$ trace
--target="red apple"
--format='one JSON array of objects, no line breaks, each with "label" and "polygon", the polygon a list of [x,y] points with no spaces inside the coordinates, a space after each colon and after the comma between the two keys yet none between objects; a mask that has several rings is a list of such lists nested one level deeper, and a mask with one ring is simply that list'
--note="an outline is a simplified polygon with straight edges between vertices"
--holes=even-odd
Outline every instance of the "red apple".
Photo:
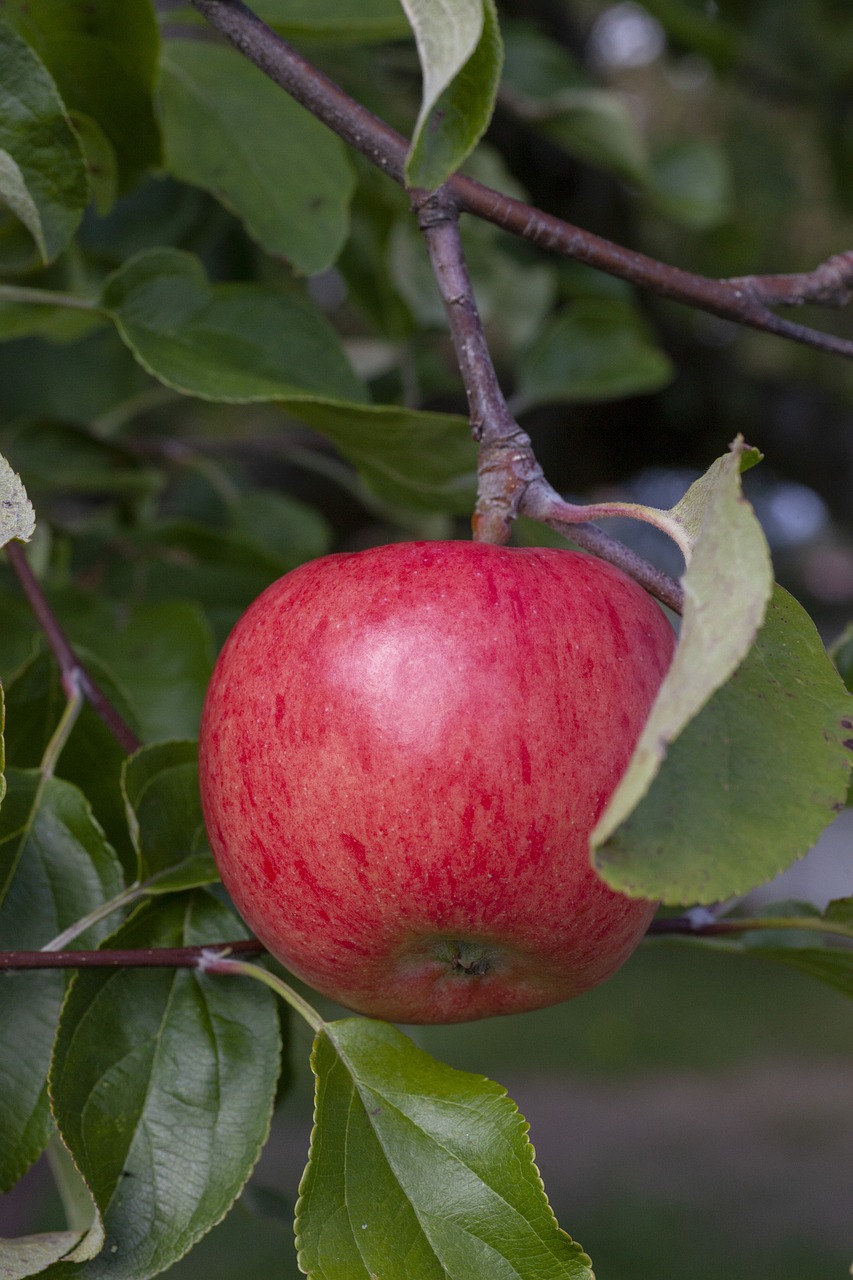
[{"label": "red apple", "polygon": [[204,706],[200,750],[202,800],[212,849],[234,904],[271,953],[311,986],[359,1012],[404,1023],[453,1022],[538,1008],[575,996],[607,978],[636,948],[656,907],[607,888],[590,866],[588,837],[624,770],[671,659],[675,636],[659,606],[623,573],[590,556],[554,549],[511,549],[470,542],[395,544],[310,562],[271,585],[238,621],[216,665]]}]

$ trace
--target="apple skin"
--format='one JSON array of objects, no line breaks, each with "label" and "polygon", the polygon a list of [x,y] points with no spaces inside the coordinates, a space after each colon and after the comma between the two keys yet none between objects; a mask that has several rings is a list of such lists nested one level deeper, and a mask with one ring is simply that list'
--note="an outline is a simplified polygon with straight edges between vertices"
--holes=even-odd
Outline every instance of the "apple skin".
[{"label": "apple skin", "polygon": [[205,701],[200,738],[200,778],[204,815],[215,860],[236,907],[270,952],[309,985],[355,1011],[401,1023],[455,1022],[540,1008],[580,994],[614,973],[641,940],[657,904],[624,896],[608,888],[590,866],[588,837],[623,772],[672,657],[675,634],[656,602],[622,572],[590,556],[554,549],[512,549],[474,542],[400,543],[311,561],[272,584],[240,618],[218,659]]}]

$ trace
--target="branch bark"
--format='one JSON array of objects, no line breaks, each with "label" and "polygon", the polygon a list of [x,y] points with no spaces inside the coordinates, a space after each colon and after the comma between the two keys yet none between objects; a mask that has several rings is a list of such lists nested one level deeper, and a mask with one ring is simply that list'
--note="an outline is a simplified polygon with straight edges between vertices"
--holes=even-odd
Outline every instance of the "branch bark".
[{"label": "branch bark", "polygon": [[447,316],[458,364],[467,394],[473,435],[479,445],[478,472],[478,499],[473,522],[475,539],[502,544],[509,539],[513,520],[520,514],[542,522],[583,548],[621,568],[672,610],[681,613],[684,593],[678,583],[577,513],[584,510],[567,505],[547,480],[535,456],[529,436],[512,416],[500,387],[472,289],[459,232],[459,212],[451,189],[444,187],[433,193],[414,192],[412,202],[426,243]]},{"label": "branch bark", "polygon": [[264,952],[263,944],[253,939],[176,948],[148,948],[51,951],[22,951],[0,952],[0,972],[52,969],[108,967],[114,968],[141,967],[198,968],[204,957],[215,953],[221,956],[254,955]]},{"label": "branch bark", "polygon": [[9,562],[59,665],[64,689],[70,698],[77,691],[82,694],[125,752],[132,755],[142,745],[141,741],[86,670],[80,661],[51,607],[38,580],[32,570],[20,543],[12,541],[5,548]]},{"label": "branch bark", "polygon": [[[445,184],[461,212],[467,212],[546,249],[574,259],[664,297],[829,353],[853,359],[853,342],[776,316],[770,306],[811,304],[844,306],[853,291],[853,251],[839,254],[809,273],[719,280],[690,273],[614,243],[458,174]],[[323,75],[239,0],[191,0],[209,23],[286,92],[395,181],[404,186],[407,140]]]}]

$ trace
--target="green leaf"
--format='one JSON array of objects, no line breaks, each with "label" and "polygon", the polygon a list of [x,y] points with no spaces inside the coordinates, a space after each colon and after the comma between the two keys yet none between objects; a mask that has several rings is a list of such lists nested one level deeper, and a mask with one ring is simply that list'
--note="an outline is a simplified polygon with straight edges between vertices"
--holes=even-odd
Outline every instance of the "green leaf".
[{"label": "green leaf", "polygon": [[343,42],[401,39],[410,33],[410,27],[399,0],[359,0],[358,5],[341,6],[340,0],[257,0],[252,9],[265,21],[284,34],[294,38],[305,37]]},{"label": "green leaf", "polygon": [[365,1019],[348,1019],[327,1024],[317,1036],[312,1062],[316,1076],[316,1111],[309,1163],[300,1188],[296,1227],[300,1266],[312,1280],[396,1280],[415,1275],[420,1280],[466,1280],[488,1276],[500,1280],[591,1280],[590,1260],[559,1226],[545,1196],[523,1118],[500,1085],[438,1063],[390,1025]]},{"label": "green leaf", "polygon": [[106,494],[143,496],[155,492],[160,482],[154,470],[139,466],[138,458],[119,444],[99,438],[94,432],[81,425],[48,418],[28,418],[11,423],[2,433],[3,442],[23,475],[39,509],[58,494],[66,497],[71,491],[87,495]]},{"label": "green leaf", "polygon": [[182,252],[167,250],[139,254],[109,279],[103,301],[113,313],[123,337],[142,364],[163,381],[181,391],[204,398],[238,402],[274,400],[284,403],[290,412],[328,436],[359,469],[373,490],[388,500],[431,510],[469,511],[476,464],[476,452],[461,418],[388,406],[365,406],[363,389],[350,370],[333,330],[318,312],[306,304],[259,286],[225,285],[209,286],[196,259]]},{"label": "green leaf", "polygon": [[[626,891],[675,903],[710,902],[738,894],[774,876],[807,851],[844,802],[849,771],[845,742],[853,716],[853,707],[809,617],[793,598],[777,587],[753,648],[731,678],[670,746],[665,768],[644,800],[598,849],[594,863],[607,882]],[[643,733],[643,750],[651,749],[652,735]]]},{"label": "green leaf", "polygon": [[0,629],[0,683],[7,681],[32,657],[40,642],[40,636],[31,611],[19,592],[10,583],[5,592],[0,589],[0,615],[2,622]]},{"label": "green leaf", "polygon": [[[140,568],[138,579],[150,601],[167,603],[189,609],[203,607],[217,644],[221,644],[236,620],[254,598],[284,572],[280,559],[262,550],[255,541],[238,532],[216,529],[190,520],[175,520],[142,525],[130,535],[129,541],[137,552]],[[196,678],[193,682],[193,721],[161,737],[196,737],[204,687]],[[194,603],[173,598],[193,595]]]},{"label": "green leaf", "polygon": [[503,51],[494,0],[456,0],[451,8],[439,0],[401,0],[413,29],[422,70],[423,83],[422,102],[406,165],[407,184],[431,190],[441,185],[464,161],[479,141],[491,118],[500,79]]},{"label": "green leaf", "polygon": [[[659,20],[677,48],[683,47],[709,60],[715,68],[725,72],[743,55],[744,33],[732,10],[731,17],[704,5],[696,5],[693,0],[647,0],[644,7]],[[751,51],[754,58],[758,52],[756,48]]]},{"label": "green leaf", "polygon": [[103,326],[103,319],[93,311],[33,303],[9,301],[0,301],[0,342],[11,341],[18,338],[40,336],[62,342],[71,341],[97,327]]},{"label": "green leaf", "polygon": [[[227,1212],[249,1175],[268,1133],[279,1063],[279,1031],[274,996],[258,983],[212,977],[190,969],[80,970],[64,1003],[51,1072],[51,1098],[59,1130],[92,1194],[99,1216],[82,1250],[104,1243],[103,1253],[79,1267],[60,1263],[46,1273],[49,1278],[110,1276],[115,1280],[144,1280],[176,1261]],[[245,935],[231,911],[201,892],[186,898],[168,897],[143,907],[109,941],[116,947],[167,947],[206,944]]]},{"label": "green leaf", "polygon": [[140,252],[109,277],[103,290],[103,304],[117,324],[120,334],[139,362],[157,379],[181,392],[206,399],[236,403],[311,398],[363,401],[366,393],[348,363],[333,329],[317,309],[302,300],[261,285],[245,284],[209,285],[201,262],[189,253],[166,248]]},{"label": "green leaf", "polygon": [[89,182],[91,197],[98,214],[104,217],[111,210],[118,196],[119,182],[118,163],[115,148],[98,121],[82,112],[74,110],[69,113],[82,150]]},{"label": "green leaf", "polygon": [[591,83],[581,65],[562,47],[523,23],[506,27],[506,62],[502,95],[517,116],[579,159],[638,184],[645,184],[649,170],[647,147],[641,130],[624,95],[597,87]]},{"label": "green leaf", "polygon": [[198,788],[197,743],[190,741],[174,741],[143,748],[125,762],[122,778],[128,824],[138,859],[137,879],[144,881],[167,870],[174,875],[159,882],[159,890],[194,887],[218,881],[218,874],[209,853],[205,859],[207,841]]},{"label": "green leaf", "polygon": [[19,475],[13,471],[6,459],[0,454],[0,548],[13,540],[28,542],[35,531],[35,516],[33,508]]},{"label": "green leaf", "polygon": [[94,653],[120,690],[134,727],[145,742],[196,737],[203,698],[213,665],[214,643],[211,630],[199,605],[188,600],[153,601],[129,606],[112,602],[73,601],[63,596],[57,598],[57,606],[73,642]]},{"label": "green leaf", "polygon": [[[853,623],[848,623],[846,629],[829,650],[829,655],[833,661],[848,691],[853,693]],[[853,777],[851,777],[847,800],[847,806],[853,806]],[[843,727],[853,730],[853,715],[849,724]],[[850,739],[853,741],[853,732]]]},{"label": "green leaf", "polygon": [[368,406],[302,402],[293,412],[332,440],[339,450],[354,463],[372,491],[386,501],[427,511],[444,511],[465,515],[470,514],[476,490],[476,451],[467,421],[455,415],[417,411],[395,406]]},{"label": "green leaf", "polygon": [[194,737],[197,733],[202,703],[213,662],[213,638],[201,610],[189,600],[138,605],[125,613],[125,621],[101,647],[106,658],[126,692],[144,740],[148,742],[179,737]]},{"label": "green leaf", "polygon": [[171,40],[164,47],[160,83],[166,166],[174,176],[211,192],[244,222],[249,232],[268,253],[288,259],[296,269],[309,275],[333,264],[347,236],[349,200],[355,184],[355,173],[341,141],[235,50],[197,41]]},{"label": "green leaf", "polygon": [[288,411],[327,435],[360,470],[372,489],[385,499],[427,510],[469,511],[477,457],[462,418],[389,406],[365,406],[363,389],[350,370],[333,330],[319,313],[305,303],[258,286],[227,285],[209,286],[197,260],[187,253],[165,250],[139,254],[109,279],[103,297],[136,357],[158,378],[186,394],[234,402],[276,400],[286,405]]},{"label": "green leaf", "polygon": [[763,959],[767,959],[790,968],[794,968],[831,986],[848,996],[853,997],[853,950],[810,948],[782,949],[762,948],[756,952]]},{"label": "green leaf", "polygon": [[231,505],[229,513],[234,531],[250,540],[267,555],[277,559],[283,573],[311,559],[324,555],[330,550],[333,536],[329,523],[316,509],[292,497],[267,489],[254,489],[251,493],[241,496]]},{"label": "green leaf", "polygon": [[515,99],[531,99],[539,102],[552,100],[568,89],[590,87],[590,82],[580,62],[562,44],[550,39],[528,23],[508,20],[502,24],[505,43],[505,60],[502,91],[515,106]]},{"label": "green leaf", "polygon": [[649,163],[644,138],[625,99],[616,93],[596,88],[579,87],[564,90],[543,104],[526,103],[520,113],[524,119],[536,125],[539,131],[576,157],[597,168],[614,173],[634,183],[642,184],[648,179]]},{"label": "green leaf", "polygon": [[159,135],[153,110],[152,97],[158,47],[158,29],[151,0],[4,0],[4,13],[38,53],[53,76],[67,107],[94,120],[108,141],[116,158],[120,190],[127,191],[145,170],[160,163]]},{"label": "green leaf", "polygon": [[63,420],[89,421],[113,409],[117,404],[149,387],[150,382],[111,324],[104,324],[74,343],[47,343],[34,337],[0,345],[0,383],[3,387],[3,420],[26,415],[36,417],[50,415]]},{"label": "green leaf", "polygon": [[844,631],[830,648],[829,653],[848,691],[853,692],[853,623],[848,623]]},{"label": "green leaf", "polygon": [[[92,708],[87,704],[82,707],[56,767],[57,775],[76,785],[84,792],[98,822],[128,869],[133,866],[119,784],[124,752]],[[7,686],[8,725],[7,750],[9,761],[18,768],[37,768],[68,699],[55,661],[46,652],[38,652],[19,668]],[[135,717],[113,675],[96,657],[78,645],[77,653],[101,689],[128,723],[135,727]]]},{"label": "green leaf", "polygon": [[577,299],[549,325],[519,362],[518,383],[515,405],[524,409],[536,404],[565,400],[582,401],[606,400],[653,392],[667,385],[675,374],[669,358],[654,342],[645,323],[632,303],[621,299]]},{"label": "green leaf", "polygon": [[[67,927],[116,895],[124,887],[120,866],[82,794],[74,786],[55,778],[44,779],[37,771],[8,770],[9,790],[0,813],[0,950],[36,949],[45,945]],[[0,1188],[7,1190],[40,1154],[51,1132],[46,1090],[46,1077],[66,976],[60,971],[23,972],[8,974],[0,984],[0,1025],[16,1032],[0,1038]],[[80,947],[96,945],[106,930],[98,925],[76,940]]]},{"label": "green leaf", "polygon": [[219,882],[220,878],[218,870],[210,852],[201,851],[187,856],[173,866],[168,866],[150,876],[144,883],[144,891],[147,896],[156,896],[205,887]]},{"label": "green leaf", "polygon": [[853,936],[853,895],[829,901],[823,916],[824,920],[835,925],[841,925],[850,930]]},{"label": "green leaf", "polygon": [[649,187],[657,205],[664,213],[699,231],[705,231],[717,226],[727,218],[730,212],[732,180],[725,154],[720,147],[706,142],[691,141],[672,146],[656,155],[653,162]]},{"label": "green leaf", "polygon": [[[529,346],[553,306],[555,294],[555,274],[551,268],[518,253],[517,245],[507,246],[505,236],[490,224],[473,222],[463,227],[462,240],[479,312],[492,345],[500,352],[505,346],[512,350]],[[394,283],[420,325],[430,328],[447,328],[446,315],[421,235],[410,215],[398,219],[391,236],[389,250]],[[500,175],[495,181],[487,170],[497,168],[480,163],[466,165],[466,173],[505,192],[510,183]],[[478,159],[484,155],[484,148],[475,153]]]},{"label": "green leaf", "polygon": [[34,239],[42,261],[50,262],[69,244],[88,200],[88,186],[79,142],[67,118],[65,108],[50,74],[31,48],[0,17],[0,199],[25,226]]},{"label": "green leaf", "polygon": [[[772,587],[772,569],[766,539],[751,507],[742,496],[740,473],[750,453],[739,439],[728,454],[717,460],[667,514],[688,561],[683,580],[684,608],[678,648],[627,769],[590,838],[595,862],[606,878],[618,876],[608,841],[646,795],[667,755],[667,750],[717,690],[730,678],[747,654],[762,623]],[[654,891],[648,897],[668,897],[667,891]]]},{"label": "green leaf", "polygon": [[236,1280],[235,1267],[239,1266],[239,1280],[299,1280],[293,1244],[292,1212],[278,1220],[267,1217],[261,1219],[247,1208],[246,1199],[252,1188],[251,1182],[233,1209],[221,1223],[198,1243],[187,1256],[169,1270],[168,1280]]}]

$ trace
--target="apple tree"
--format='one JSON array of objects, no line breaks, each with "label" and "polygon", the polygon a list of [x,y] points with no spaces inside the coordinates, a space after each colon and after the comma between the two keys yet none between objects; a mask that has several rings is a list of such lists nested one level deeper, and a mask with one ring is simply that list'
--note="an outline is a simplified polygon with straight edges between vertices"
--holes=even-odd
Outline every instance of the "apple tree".
[{"label": "apple tree", "polygon": [[[690,948],[767,961],[853,996],[853,897],[744,907],[743,897],[804,856],[847,803],[853,734],[853,631],[843,629],[853,589],[822,596],[812,578],[776,585],[767,536],[750,498],[763,456],[820,487],[849,538],[851,459],[830,419],[849,429],[849,408],[825,413],[818,443],[767,405],[796,386],[804,415],[849,402],[853,334],[842,310],[852,289],[850,37],[837,34],[843,6],[797,0],[782,31],[773,0],[736,4],[382,0],[157,0],[7,0],[0,11],[0,451],[0,669],[4,715],[0,786],[0,1188],[8,1192],[46,1152],[65,1211],[64,1227],[0,1240],[1,1275],[145,1280],[176,1264],[254,1188],[250,1179],[290,1082],[291,1018],[312,1032],[316,1120],[294,1214],[298,1266],[315,1278],[590,1280],[592,1260],[558,1224],[543,1191],[524,1119],[499,1083],[443,1064],[391,1023],[326,1009],[251,937],[220,884],[199,803],[197,742],[202,705],[215,657],[243,610],[279,577],[330,552],[433,539],[582,550],[628,573],[673,619],[679,643],[628,763],[588,839],[590,866],[610,892],[661,905],[648,937],[670,939],[673,964]],[[687,470],[679,491],[658,500],[622,481],[668,460]]]}]

